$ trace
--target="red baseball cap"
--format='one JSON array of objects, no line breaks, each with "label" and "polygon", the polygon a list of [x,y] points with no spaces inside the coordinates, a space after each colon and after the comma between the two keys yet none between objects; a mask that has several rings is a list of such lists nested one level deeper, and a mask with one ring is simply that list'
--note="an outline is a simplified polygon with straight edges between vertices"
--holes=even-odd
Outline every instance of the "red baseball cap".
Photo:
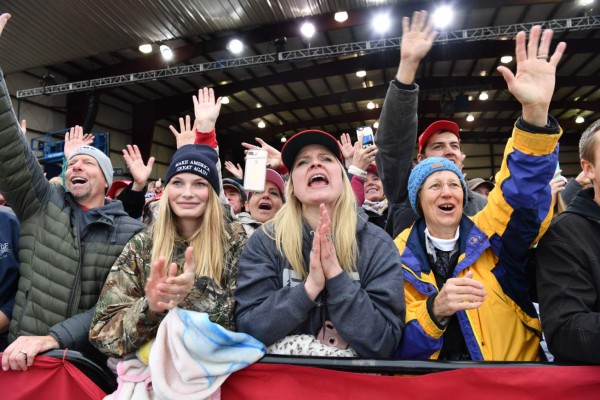
[{"label": "red baseball cap", "polygon": [[437,133],[444,132],[450,132],[454,134],[460,141],[459,128],[455,122],[446,120],[438,120],[429,125],[422,134],[418,138],[419,153],[422,154],[423,150],[426,146],[431,136]]},{"label": "red baseball cap", "polygon": [[117,196],[115,196],[116,192],[120,189],[122,189],[128,186],[133,181],[129,180],[118,180],[113,182],[109,190],[108,189],[107,197],[111,199],[116,199]]}]

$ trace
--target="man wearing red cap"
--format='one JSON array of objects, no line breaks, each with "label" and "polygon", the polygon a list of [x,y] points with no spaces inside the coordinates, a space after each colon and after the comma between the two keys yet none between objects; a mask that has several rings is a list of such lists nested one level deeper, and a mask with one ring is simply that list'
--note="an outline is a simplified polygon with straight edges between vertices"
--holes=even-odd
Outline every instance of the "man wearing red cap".
[{"label": "man wearing red cap", "polygon": [[[427,12],[417,12],[413,15],[412,24],[408,21],[403,21],[403,34],[401,46],[401,60],[396,77],[391,83],[385,99],[375,140],[379,151],[375,159],[388,203],[388,217],[386,225],[387,232],[394,237],[407,228],[416,220],[416,215],[412,209],[408,200],[408,179],[413,166],[412,156],[418,126],[417,110],[419,90],[414,80],[420,62],[428,53],[437,34],[427,22]],[[418,139],[418,151],[417,160],[420,162],[429,157],[445,157],[462,168],[463,155],[461,151],[459,128],[453,121],[439,120],[428,126]],[[464,213],[470,216],[474,215],[487,204],[487,197],[469,190],[467,205],[464,209]]]}]

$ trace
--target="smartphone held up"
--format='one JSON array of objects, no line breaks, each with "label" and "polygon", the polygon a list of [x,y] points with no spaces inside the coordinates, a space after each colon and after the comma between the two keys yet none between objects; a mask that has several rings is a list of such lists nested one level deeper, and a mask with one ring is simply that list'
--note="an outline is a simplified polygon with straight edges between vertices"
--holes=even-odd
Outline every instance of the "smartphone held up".
[{"label": "smartphone held up", "polygon": [[254,149],[252,150],[248,150],[246,158],[246,162],[244,172],[244,190],[249,191],[262,192],[265,188],[267,162],[268,154],[266,150],[258,149]]},{"label": "smartphone held up", "polygon": [[362,148],[366,148],[370,146],[374,145],[374,141],[373,130],[371,126],[361,126],[356,129],[357,137],[358,138],[361,134],[362,136]]}]

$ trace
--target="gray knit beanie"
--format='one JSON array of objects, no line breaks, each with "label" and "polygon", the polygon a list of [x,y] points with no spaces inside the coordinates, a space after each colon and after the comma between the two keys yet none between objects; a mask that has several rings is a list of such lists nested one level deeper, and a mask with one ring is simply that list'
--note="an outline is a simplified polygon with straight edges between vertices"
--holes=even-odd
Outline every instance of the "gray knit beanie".
[{"label": "gray knit beanie", "polygon": [[109,157],[100,150],[92,146],[80,146],[71,154],[68,160],[71,160],[74,156],[79,155],[87,155],[93,157],[97,161],[100,168],[104,176],[109,189],[112,184],[113,180],[113,169],[112,164]]}]

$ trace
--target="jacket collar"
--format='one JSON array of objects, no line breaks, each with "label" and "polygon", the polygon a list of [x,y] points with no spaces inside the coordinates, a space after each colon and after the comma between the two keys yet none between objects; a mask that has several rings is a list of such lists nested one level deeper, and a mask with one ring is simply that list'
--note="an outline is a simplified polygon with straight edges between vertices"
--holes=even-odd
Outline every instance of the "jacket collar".
[{"label": "jacket collar", "polygon": [[600,223],[600,207],[594,200],[595,193],[593,188],[589,188],[580,190],[570,203],[565,212],[570,213],[577,214],[582,216],[586,218]]},{"label": "jacket collar", "polygon": [[[454,277],[461,271],[474,263],[480,256],[490,245],[489,241],[485,233],[478,228],[470,218],[463,214],[460,223],[459,250],[460,258],[453,275]],[[406,247],[402,254],[402,263],[408,267],[418,276],[422,274],[429,274],[431,271],[426,251],[426,240],[424,231],[426,227],[424,218],[419,218],[414,224],[406,241]]]}]

